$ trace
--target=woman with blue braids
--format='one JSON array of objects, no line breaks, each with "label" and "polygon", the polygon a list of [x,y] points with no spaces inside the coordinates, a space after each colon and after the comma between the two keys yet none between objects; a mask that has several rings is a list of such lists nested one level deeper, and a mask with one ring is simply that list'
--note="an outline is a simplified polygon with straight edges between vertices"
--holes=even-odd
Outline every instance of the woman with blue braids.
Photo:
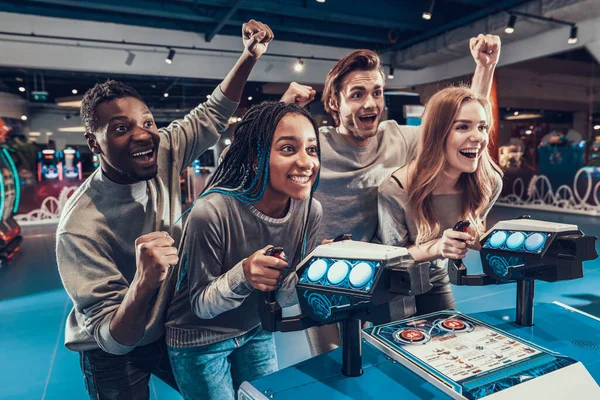
[{"label": "woman with blue braids", "polygon": [[[184,228],[177,269],[179,276],[167,318],[167,341],[169,354],[178,386],[185,399],[234,399],[238,387],[244,381],[251,381],[277,370],[277,358],[272,334],[261,329],[258,313],[258,291],[277,291],[278,302],[283,306],[291,304],[295,297],[296,276],[294,269],[306,252],[318,245],[316,236],[322,213],[322,205],[312,198],[318,183],[320,164],[320,152],[317,125],[308,112],[297,106],[274,102],[265,102],[250,109],[236,129],[231,147],[192,209]],[[282,246],[289,257],[287,261],[264,254],[270,246]]]}]

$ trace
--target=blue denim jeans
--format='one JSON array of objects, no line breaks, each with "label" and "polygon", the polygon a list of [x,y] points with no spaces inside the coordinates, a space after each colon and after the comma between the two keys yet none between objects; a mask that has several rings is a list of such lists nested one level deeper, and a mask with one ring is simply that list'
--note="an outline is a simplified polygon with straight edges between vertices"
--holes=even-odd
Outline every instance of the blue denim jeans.
[{"label": "blue denim jeans", "polygon": [[188,400],[234,400],[238,389],[242,382],[254,380],[276,371],[278,366],[274,338],[272,333],[264,331],[260,326],[240,336],[204,346],[182,348],[168,347],[168,351],[176,381],[184,398]]}]

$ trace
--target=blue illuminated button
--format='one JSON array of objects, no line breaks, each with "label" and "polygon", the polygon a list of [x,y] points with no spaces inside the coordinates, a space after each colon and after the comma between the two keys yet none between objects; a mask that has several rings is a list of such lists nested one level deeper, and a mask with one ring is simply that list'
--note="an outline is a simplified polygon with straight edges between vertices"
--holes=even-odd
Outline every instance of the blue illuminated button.
[{"label": "blue illuminated button", "polygon": [[521,232],[513,232],[508,238],[506,242],[507,247],[510,249],[516,249],[522,245],[526,238],[525,234]]},{"label": "blue illuminated button", "polygon": [[345,279],[348,274],[349,270],[349,266],[347,262],[343,261],[336,261],[329,269],[327,275],[328,280],[331,284],[336,285],[340,283]]},{"label": "blue illuminated button", "polygon": [[493,248],[497,248],[504,244],[506,240],[508,235],[505,231],[497,231],[490,237],[489,241],[489,245]]},{"label": "blue illuminated button", "polygon": [[359,288],[365,285],[369,282],[373,275],[373,269],[368,263],[364,262],[360,262],[353,267],[350,273],[349,279],[350,283],[353,287]]},{"label": "blue illuminated button", "polygon": [[529,251],[536,251],[541,248],[544,244],[546,239],[545,236],[539,233],[535,233],[530,236],[529,236],[525,242],[525,248]]},{"label": "blue illuminated button", "polygon": [[327,270],[327,265],[326,261],[322,259],[318,259],[312,263],[308,269],[307,274],[308,279],[313,282],[319,281],[325,274]]}]

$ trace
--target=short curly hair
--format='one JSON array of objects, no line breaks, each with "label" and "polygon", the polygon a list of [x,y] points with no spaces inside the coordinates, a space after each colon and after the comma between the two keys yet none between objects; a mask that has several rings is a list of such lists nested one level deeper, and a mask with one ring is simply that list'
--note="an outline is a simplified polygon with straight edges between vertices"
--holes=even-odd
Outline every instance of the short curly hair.
[{"label": "short curly hair", "polygon": [[86,92],[83,97],[80,109],[80,114],[86,130],[86,132],[95,132],[97,128],[97,116],[96,112],[99,104],[116,99],[130,97],[136,98],[143,102],[143,100],[139,93],[134,89],[126,84],[115,80],[109,80],[105,82],[97,84]]}]

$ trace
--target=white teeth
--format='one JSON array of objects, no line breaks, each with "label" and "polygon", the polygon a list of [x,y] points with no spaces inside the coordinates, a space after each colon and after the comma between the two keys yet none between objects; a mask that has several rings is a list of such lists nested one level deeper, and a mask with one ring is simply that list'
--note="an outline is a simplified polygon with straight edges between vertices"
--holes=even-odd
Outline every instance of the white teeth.
[{"label": "white teeth", "polygon": [[290,176],[289,178],[295,182],[299,183],[304,184],[308,182],[310,178],[309,176]]},{"label": "white teeth", "polygon": [[133,154],[133,157],[136,157],[152,153],[153,150],[151,149],[148,150],[136,153]]},{"label": "white teeth", "polygon": [[459,151],[462,153],[474,153],[474,154],[478,153],[478,149],[464,149]]}]

